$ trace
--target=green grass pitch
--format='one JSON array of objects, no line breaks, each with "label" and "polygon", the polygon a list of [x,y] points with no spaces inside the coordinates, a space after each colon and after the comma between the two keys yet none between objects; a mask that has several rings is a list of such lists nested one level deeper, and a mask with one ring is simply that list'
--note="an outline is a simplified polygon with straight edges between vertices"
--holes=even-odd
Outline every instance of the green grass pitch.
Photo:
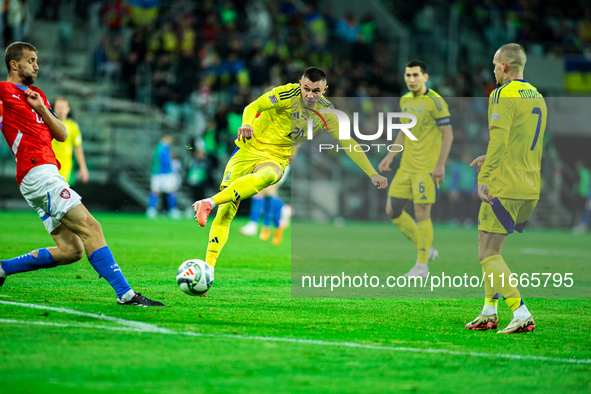
[{"label": "green grass pitch", "polygon": [[[209,232],[190,220],[175,221],[163,219],[150,221],[141,216],[118,214],[96,214],[116,259],[135,290],[166,303],[166,309],[116,306],[113,290],[89,265],[86,258],[73,265],[11,276],[0,291],[0,393],[124,393],[265,392],[396,392],[400,391],[445,392],[488,391],[589,392],[591,388],[591,304],[588,299],[533,298],[526,301],[536,320],[535,333],[508,336],[464,330],[464,324],[479,312],[482,299],[412,298],[292,298],[289,231],[285,242],[279,247],[237,233],[244,220],[236,220],[215,272],[216,282],[206,297],[189,297],[180,291],[175,282],[176,269],[185,259],[203,258]],[[569,232],[530,231],[508,240],[504,253],[509,260],[537,266],[562,260],[566,263],[589,264],[590,235],[573,237]],[[53,243],[34,212],[0,212],[0,258],[10,258]],[[436,245],[442,253],[433,270],[462,263],[478,272],[476,231],[435,226]],[[415,256],[409,242],[385,223],[363,224],[363,234],[374,233],[390,237],[393,246],[402,252],[393,257],[393,263],[409,269]],[[311,234],[320,236],[329,225],[296,223]],[[500,327],[508,323],[512,315],[502,300],[499,305]],[[543,248],[544,253],[524,253],[523,244],[529,249]],[[347,224],[343,229],[354,229],[356,224]]]}]

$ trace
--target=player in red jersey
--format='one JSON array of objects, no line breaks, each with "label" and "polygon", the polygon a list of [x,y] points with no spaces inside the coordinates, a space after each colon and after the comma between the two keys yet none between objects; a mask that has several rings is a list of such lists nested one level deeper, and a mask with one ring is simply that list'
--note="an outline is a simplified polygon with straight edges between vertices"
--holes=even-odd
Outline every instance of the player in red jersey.
[{"label": "player in red jersey", "polygon": [[58,173],[58,163],[52,149],[52,138],[62,142],[68,137],[64,126],[53,112],[47,99],[39,88],[32,86],[38,74],[37,51],[33,45],[23,42],[15,42],[8,46],[5,53],[5,60],[8,71],[8,80],[0,83],[0,98],[3,108],[2,132],[17,161],[16,178],[22,195],[31,207],[37,211],[46,228],[56,243],[55,247],[42,248],[9,260],[0,260],[0,288],[8,275],[74,263],[81,259],[85,249],[91,266],[115,289],[118,304],[125,305],[154,306],[164,306],[162,302],[153,301],[133,291],[121,271],[104,239],[101,226],[81,203],[81,198]]}]

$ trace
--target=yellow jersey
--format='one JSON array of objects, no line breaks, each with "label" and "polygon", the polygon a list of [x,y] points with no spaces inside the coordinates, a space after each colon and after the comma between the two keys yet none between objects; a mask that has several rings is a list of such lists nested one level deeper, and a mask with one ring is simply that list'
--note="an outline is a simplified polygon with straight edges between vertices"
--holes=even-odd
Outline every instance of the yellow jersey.
[{"label": "yellow jersey", "polygon": [[[400,165],[400,169],[411,173],[432,173],[435,168],[441,152],[442,138],[442,133],[438,127],[451,124],[450,115],[447,103],[440,95],[431,89],[427,89],[424,95],[414,97],[410,91],[400,98],[400,107],[402,112],[415,115],[418,123],[410,130],[417,139],[416,141],[412,140],[405,136],[403,152]],[[410,123],[410,118],[401,118],[400,123]]]},{"label": "yellow jersey", "polygon": [[489,97],[489,107],[488,111],[490,139],[487,150],[486,158],[481,168],[478,178],[478,185],[489,185],[489,191],[492,196],[513,199],[524,199],[528,200],[539,199],[540,191],[540,175],[544,133],[546,128],[547,108],[544,98],[535,87],[523,80],[513,80],[494,90]]},{"label": "yellow jersey", "polygon": [[74,147],[82,145],[82,138],[78,124],[72,120],[68,119],[63,122],[68,134],[66,141],[60,142],[54,139],[52,141],[52,147],[55,155],[61,166],[59,172],[68,182],[73,166],[73,159],[72,159]]},{"label": "yellow jersey", "polygon": [[318,100],[313,108],[305,107],[302,103],[299,84],[292,83],[277,87],[264,94],[247,106],[244,111],[242,125],[249,125],[253,127],[254,133],[253,137],[245,142],[236,139],[235,143],[239,148],[256,154],[281,160],[289,159],[296,152],[293,148],[308,139],[308,119],[312,119],[314,136],[320,131],[325,130],[332,135],[345,150],[346,154],[370,177],[377,173],[365,155],[353,139],[339,140],[339,127],[338,120],[334,114],[321,114],[322,109],[334,109],[332,103],[323,96]]}]

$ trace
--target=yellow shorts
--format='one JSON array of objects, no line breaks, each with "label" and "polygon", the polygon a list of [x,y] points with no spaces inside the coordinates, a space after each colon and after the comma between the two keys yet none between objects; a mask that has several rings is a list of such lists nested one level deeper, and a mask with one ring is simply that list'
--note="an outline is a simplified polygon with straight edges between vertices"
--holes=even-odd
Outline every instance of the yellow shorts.
[{"label": "yellow shorts", "polygon": [[284,175],[285,169],[289,164],[289,160],[287,159],[283,160],[271,158],[246,151],[237,147],[234,151],[224,170],[223,182],[220,185],[220,190],[226,187],[236,179],[248,174],[252,173],[257,166],[264,163],[272,163],[278,166]]},{"label": "yellow shorts", "polygon": [[400,170],[398,170],[395,175],[388,192],[388,196],[398,198],[411,200],[416,204],[433,204],[436,200],[438,190],[437,186],[429,173],[412,173]]},{"label": "yellow shorts", "polygon": [[478,229],[486,232],[502,234],[510,234],[515,231],[522,232],[531,217],[538,200],[507,199],[503,198],[493,198],[493,205],[486,203],[482,203],[480,208],[478,222]]}]

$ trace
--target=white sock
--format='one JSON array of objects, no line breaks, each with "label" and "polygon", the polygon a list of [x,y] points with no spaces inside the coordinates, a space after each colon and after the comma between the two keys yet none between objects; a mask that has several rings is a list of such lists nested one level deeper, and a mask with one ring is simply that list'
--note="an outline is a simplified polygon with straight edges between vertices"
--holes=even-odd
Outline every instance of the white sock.
[{"label": "white sock", "polygon": [[210,203],[212,207],[212,210],[216,205],[216,204],[212,198],[208,198],[203,201],[211,202]]},{"label": "white sock", "polygon": [[487,305],[486,304],[483,308],[482,313],[485,315],[490,315],[497,314],[497,306]]},{"label": "white sock", "polygon": [[521,320],[524,320],[530,317],[532,315],[531,314],[525,305],[524,303],[523,305],[519,306],[514,312],[513,310],[514,318],[517,318]]},{"label": "white sock", "polygon": [[0,263],[0,277],[7,277],[7,276],[6,272],[2,269],[2,265]]},{"label": "white sock", "polygon": [[136,294],[134,290],[131,289],[123,295],[123,296],[119,298],[124,302],[130,301],[135,295]]}]

